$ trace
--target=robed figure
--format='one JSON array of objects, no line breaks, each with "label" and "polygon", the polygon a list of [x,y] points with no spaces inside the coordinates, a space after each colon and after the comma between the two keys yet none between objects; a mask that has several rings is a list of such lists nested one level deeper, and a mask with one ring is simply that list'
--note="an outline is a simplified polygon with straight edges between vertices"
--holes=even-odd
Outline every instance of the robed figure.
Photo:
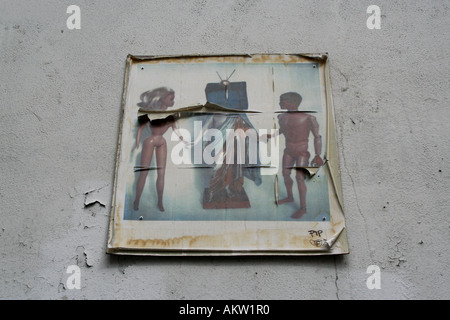
[{"label": "robed figure", "polygon": [[223,138],[221,141],[213,140],[210,144],[221,143],[220,154],[215,155],[216,159],[221,159],[213,164],[212,174],[209,184],[204,190],[203,205],[204,209],[247,208],[252,207],[244,187],[244,176],[257,185],[261,185],[261,180],[257,132],[245,113],[239,112],[233,114],[231,110],[243,111],[248,109],[248,104],[246,88],[246,82],[233,82],[223,81],[219,83],[209,83],[205,90],[207,101],[212,104],[231,109],[229,113],[211,113],[205,122],[206,127],[219,130]]}]

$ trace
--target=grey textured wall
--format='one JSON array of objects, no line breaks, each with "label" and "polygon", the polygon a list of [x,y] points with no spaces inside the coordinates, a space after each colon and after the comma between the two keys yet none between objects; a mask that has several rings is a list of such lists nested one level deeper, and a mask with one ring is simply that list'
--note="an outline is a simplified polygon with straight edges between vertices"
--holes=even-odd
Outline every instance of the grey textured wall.
[{"label": "grey textured wall", "polygon": [[[202,299],[450,299],[449,265],[450,213],[449,207],[450,169],[449,52],[450,36],[449,1],[394,1],[378,0],[364,1],[238,0],[136,1],[48,0],[42,1],[2,0],[0,4],[0,118],[0,299]],[[105,252],[120,116],[126,54],[156,55],[246,53],[316,53],[329,52],[350,255],[337,257],[272,258],[154,258],[109,256]],[[373,3],[381,8],[381,30],[368,30],[366,8]],[[72,4],[81,7],[81,30],[68,30],[66,8]],[[378,265],[381,269],[381,289],[369,290],[366,285],[368,265]],[[77,264],[81,270],[81,289],[68,289],[66,268]]]}]

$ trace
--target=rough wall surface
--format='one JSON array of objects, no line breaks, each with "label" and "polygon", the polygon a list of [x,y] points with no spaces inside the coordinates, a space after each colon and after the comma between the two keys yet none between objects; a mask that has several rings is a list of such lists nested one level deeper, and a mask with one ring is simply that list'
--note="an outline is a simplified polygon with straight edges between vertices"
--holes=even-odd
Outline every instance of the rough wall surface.
[{"label": "rough wall surface", "polygon": [[[3,0],[0,4],[0,202],[0,299],[393,299],[450,299],[449,265],[450,207],[448,191],[450,187],[450,135],[449,83],[450,3],[446,0],[422,1],[368,1],[230,0],[212,1],[198,0],[106,1],[79,0],[75,2],[50,0],[41,1]],[[156,55],[246,53],[329,53],[345,208],[351,254],[338,257],[266,258],[154,258],[109,256],[105,253],[120,116],[126,54]],[[69,30],[66,25],[67,6],[77,4],[81,10],[81,29]],[[368,6],[373,4],[381,8],[381,29],[369,30],[366,25]],[[381,271],[381,289],[369,290],[366,285],[369,265],[378,265]],[[81,289],[68,289],[66,269],[72,264],[81,268]]]}]

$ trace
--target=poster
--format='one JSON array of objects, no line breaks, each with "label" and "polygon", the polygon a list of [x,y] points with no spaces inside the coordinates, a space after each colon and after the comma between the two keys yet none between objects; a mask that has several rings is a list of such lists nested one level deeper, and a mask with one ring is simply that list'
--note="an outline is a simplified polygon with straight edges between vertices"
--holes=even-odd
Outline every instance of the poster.
[{"label": "poster", "polygon": [[252,55],[198,56],[127,56],[122,106],[123,112],[119,136],[114,188],[107,253],[118,254],[159,255],[286,255],[347,254],[348,246],[343,209],[327,54],[257,54]]}]

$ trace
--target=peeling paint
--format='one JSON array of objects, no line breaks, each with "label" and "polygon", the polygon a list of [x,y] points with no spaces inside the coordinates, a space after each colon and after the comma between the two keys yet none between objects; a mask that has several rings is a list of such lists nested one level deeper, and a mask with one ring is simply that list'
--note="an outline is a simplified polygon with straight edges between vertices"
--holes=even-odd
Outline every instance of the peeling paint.
[{"label": "peeling paint", "polygon": [[88,191],[84,193],[84,207],[87,208],[97,203],[103,207],[107,206],[106,205],[106,199],[108,190],[104,188],[108,187],[107,186],[103,186],[101,187],[95,188]]}]

